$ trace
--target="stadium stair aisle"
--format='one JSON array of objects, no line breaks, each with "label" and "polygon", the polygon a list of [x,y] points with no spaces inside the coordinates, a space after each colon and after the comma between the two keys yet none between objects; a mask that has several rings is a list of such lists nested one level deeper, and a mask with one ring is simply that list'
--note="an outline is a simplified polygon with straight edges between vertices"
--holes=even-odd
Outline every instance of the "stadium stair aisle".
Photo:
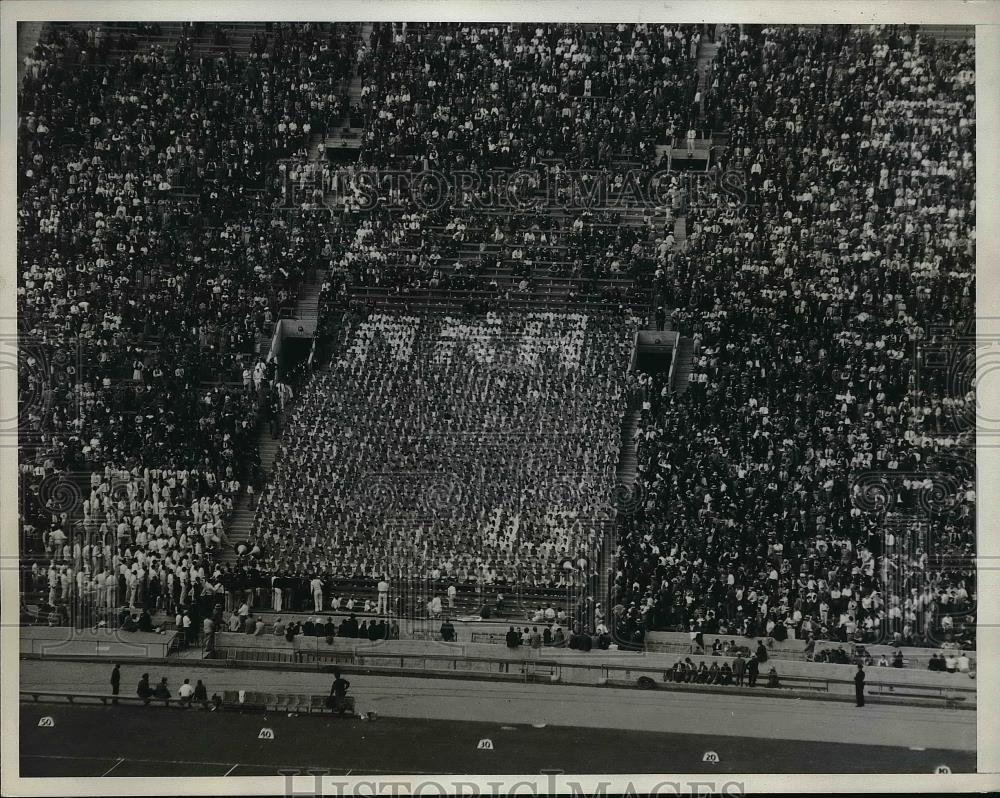
[{"label": "stadium stair aisle", "polygon": [[617,475],[618,481],[631,487],[635,482],[637,470],[636,445],[633,437],[638,426],[639,410],[630,410],[625,415],[622,426],[621,445],[621,452]]},{"label": "stadium stair aisle", "polygon": [[682,252],[686,250],[686,243],[687,239],[686,230],[686,215],[678,215],[675,220],[674,226],[675,250]]},{"label": "stadium stair aisle", "polygon": [[[716,35],[717,42],[710,42],[707,37],[703,36],[698,45],[697,59],[698,87],[704,100],[706,92],[709,87],[711,75],[711,67],[720,46]],[[705,117],[703,101],[699,109],[699,120],[703,122]]]},{"label": "stadium stair aisle", "polygon": [[[351,122],[351,107],[360,103],[363,84],[363,78],[357,73],[357,64],[352,66],[352,77],[346,93],[348,101],[344,109],[344,114],[338,122],[336,131],[328,134],[325,138],[317,136],[310,145],[310,159],[315,160],[325,160],[328,148],[359,148],[361,144],[361,136],[363,132],[363,127],[352,127]],[[372,22],[361,23],[360,35],[360,41],[366,44],[370,43],[373,27]]]},{"label": "stadium stair aisle", "polygon": [[677,357],[672,386],[671,387],[672,391],[678,393],[683,393],[688,389],[692,370],[693,356],[693,342],[691,338],[681,337],[678,341]]},{"label": "stadium stair aisle", "polygon": [[[620,455],[616,476],[618,485],[625,485],[631,490],[635,483],[637,471],[636,445],[634,438],[638,425],[640,412],[632,408],[626,412],[622,424]],[[617,523],[607,524],[603,542],[599,589],[598,594],[606,607],[610,607],[610,575],[616,568],[615,558],[617,550]]]},{"label": "stadium stair aisle", "polygon": [[[221,559],[222,563],[232,564],[236,561],[235,546],[239,543],[248,540],[256,509],[256,501],[251,507],[246,505],[244,493],[239,507],[235,509],[228,525],[227,534],[228,539],[224,555]],[[266,426],[262,425],[259,432],[258,445],[262,470],[266,480],[270,473],[281,441],[272,438]],[[257,501],[261,500],[259,495]]]},{"label": "stadium stair aisle", "polygon": [[322,283],[318,270],[310,270],[310,277],[301,285],[299,297],[296,304],[295,314],[298,319],[315,322],[318,317],[318,306]]},{"label": "stadium stair aisle", "polygon": [[[716,735],[720,733],[758,738],[974,750],[976,743],[976,712],[943,712],[939,709],[882,705],[857,708],[852,704],[751,696],[529,684],[354,675],[350,680],[359,711],[377,710],[379,716],[450,720],[470,718],[505,723],[543,723],[554,725]],[[253,670],[224,670],[195,666],[168,669],[124,664],[122,671],[123,694],[132,695],[141,672],[150,672],[151,680],[166,675],[174,691],[184,678],[203,679],[209,694],[226,690],[253,689],[267,692],[328,693],[331,680],[330,674]],[[72,690],[82,692],[106,692],[109,664],[21,661],[21,689]]]},{"label": "stadium stair aisle", "polygon": [[17,80],[20,85],[26,70],[24,59],[31,52],[38,42],[45,24],[41,22],[19,22],[17,28]]}]

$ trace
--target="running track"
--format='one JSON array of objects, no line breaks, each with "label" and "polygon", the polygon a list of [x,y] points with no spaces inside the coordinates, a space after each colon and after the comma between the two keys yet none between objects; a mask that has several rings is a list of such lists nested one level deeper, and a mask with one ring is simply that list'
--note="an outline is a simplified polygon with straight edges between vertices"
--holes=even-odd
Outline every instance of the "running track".
[{"label": "running track", "polygon": [[[321,716],[292,717],[258,713],[184,711],[159,708],[21,704],[21,762],[24,775],[274,775],[279,768],[324,768],[333,773],[421,772],[522,773],[557,767],[569,772],[832,772],[930,772],[940,764],[956,772],[975,772],[976,712],[876,704],[860,709],[846,703],[745,696],[531,684],[351,675],[352,689],[360,709],[378,711],[376,723]],[[148,671],[154,683],[165,674],[174,693],[184,678],[203,679],[209,691],[252,689],[296,693],[328,693],[331,676],[317,673],[218,669],[184,661],[170,667],[123,665],[122,692],[132,695],[140,673]],[[108,664],[25,660],[21,662],[21,687],[84,692],[107,692]],[[273,741],[257,740],[257,732],[266,725],[276,732]],[[708,750],[719,753],[720,765],[709,766],[701,761]],[[494,740],[494,752],[480,751],[475,747],[481,737]],[[38,719],[47,714],[55,719],[53,728],[38,728]]]}]

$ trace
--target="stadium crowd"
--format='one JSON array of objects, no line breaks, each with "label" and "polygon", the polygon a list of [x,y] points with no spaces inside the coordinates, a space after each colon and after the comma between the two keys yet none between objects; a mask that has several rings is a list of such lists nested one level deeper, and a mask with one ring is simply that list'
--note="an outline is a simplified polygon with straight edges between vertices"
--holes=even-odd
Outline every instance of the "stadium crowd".
[{"label": "stadium crowd", "polygon": [[[467,25],[448,23],[431,25],[383,25],[376,27],[372,68],[365,72],[361,98],[365,122],[357,174],[349,170],[334,189],[348,219],[362,207],[377,206],[360,224],[343,228],[340,264],[354,284],[396,288],[472,288],[526,292],[552,276],[589,280],[651,272],[660,247],[672,245],[677,180],[661,189],[672,203],[659,213],[648,205],[641,219],[630,220],[627,208],[643,208],[638,191],[649,192],[647,170],[657,162],[656,144],[672,140],[675,129],[689,127],[697,109],[692,102],[698,81],[694,67],[701,32],[694,26]],[[611,299],[608,287],[589,285],[586,294]],[[562,206],[562,214],[535,211],[543,203]],[[499,272],[511,275],[508,283],[481,276]],[[434,173],[435,180],[420,180],[420,173]]]},{"label": "stadium crowd", "polygon": [[[510,348],[504,317],[450,325],[445,346],[418,317],[372,315],[350,328],[330,370],[315,374],[289,414],[277,466],[235,567],[218,564],[228,518],[248,485],[260,485],[257,422],[280,412],[274,369],[253,354],[311,269],[330,270],[321,294],[323,308],[344,300],[347,285],[482,288],[480,275],[509,269],[511,281],[490,288],[525,291],[544,278],[579,277],[584,293],[620,299],[599,277],[652,273],[673,327],[695,342],[690,388],[673,396],[659,375],[640,380],[645,397],[638,438],[641,507],[623,520],[610,626],[633,642],[650,626],[775,637],[923,643],[970,638],[975,608],[975,499],[969,385],[947,380],[918,349],[949,352],[973,315],[975,238],[974,49],[967,43],[935,42],[908,28],[807,30],[794,27],[730,29],[722,41],[704,98],[697,91],[697,26],[447,25],[377,26],[370,50],[351,26],[277,25],[241,55],[226,47],[205,55],[185,33],[172,48],[140,48],[91,30],[52,25],[27,60],[18,119],[18,297],[24,356],[19,358],[22,512],[26,548],[38,555],[24,581],[56,606],[89,594],[98,606],[199,612],[290,582],[309,599],[318,576],[384,579],[403,570],[489,584],[566,585],[592,579],[605,522],[603,488],[613,485],[632,321],[590,316],[585,329],[562,315],[530,320],[539,327]],[[730,137],[715,169],[746,174],[742,202],[718,195],[688,212],[685,251],[674,250],[673,221],[683,193],[674,180],[656,211],[567,207],[544,215],[531,207],[496,208],[510,187],[474,185],[442,204],[390,188],[375,211],[364,210],[356,182],[345,181],[337,227],[313,194],[300,208],[288,202],[290,185],[304,186],[311,142],[353,116],[364,122],[358,168],[485,173],[494,168],[520,169],[516,193],[531,199],[572,169],[594,170],[615,185],[632,166],[645,176],[660,164],[657,150],[702,114]],[[71,504],[52,498],[53,480],[72,487],[77,472],[92,473],[76,534]],[[350,109],[346,85],[361,75],[361,105]],[[205,379],[232,375],[243,387],[205,386]],[[496,326],[507,349],[484,346]]]},{"label": "stadium crowd", "polygon": [[693,374],[687,392],[671,396],[654,377],[638,435],[640,482],[647,501],[624,525],[616,590],[623,601],[648,610],[654,626],[786,637],[922,644],[965,639],[975,632],[975,491],[970,386],[918,367],[914,347],[955,357],[954,341],[974,314],[974,51],[968,43],[930,42],[904,28],[858,31],[846,38],[834,32],[781,27],[731,33],[717,54],[709,103],[732,133],[723,168],[748,168],[747,202],[692,214],[688,252],[673,259],[661,280],[674,328],[694,340]]},{"label": "stadium crowd", "polygon": [[[302,276],[330,256],[328,213],[273,212],[281,181],[274,161],[308,146],[313,131],[323,132],[341,116],[356,43],[355,26],[278,25],[266,36],[257,36],[245,57],[227,47],[210,56],[195,50],[190,35],[181,35],[173,48],[131,48],[123,33],[118,58],[110,54],[114,42],[98,28],[50,25],[25,61],[26,72],[19,96],[18,147],[18,297],[24,357],[19,358],[20,412],[27,523],[24,535],[35,554],[53,554],[72,514],[48,497],[46,487],[61,479],[63,498],[72,492],[76,472],[159,470],[200,474],[215,484],[200,496],[222,501],[219,484],[259,480],[255,440],[258,415],[273,406],[274,367],[253,360],[259,337],[269,335],[281,308],[293,303]],[[101,553],[102,561],[89,563],[93,576],[113,565],[105,550],[118,541],[96,512],[93,527],[84,529],[78,545]],[[140,565],[146,545],[132,541],[127,550],[126,570]],[[192,534],[169,547],[181,560],[193,554]],[[162,527],[163,515],[145,510],[138,527]],[[210,383],[219,379],[237,381],[249,371],[244,391]]]},{"label": "stadium crowd", "polygon": [[260,502],[247,555],[265,570],[285,574],[317,573],[340,578],[438,577],[463,583],[555,586],[593,578],[606,524],[611,521],[606,493],[613,484],[618,457],[624,378],[634,321],[547,313],[532,317],[490,316],[481,321],[375,314],[356,325],[330,369],[316,373],[288,420],[272,477]]}]

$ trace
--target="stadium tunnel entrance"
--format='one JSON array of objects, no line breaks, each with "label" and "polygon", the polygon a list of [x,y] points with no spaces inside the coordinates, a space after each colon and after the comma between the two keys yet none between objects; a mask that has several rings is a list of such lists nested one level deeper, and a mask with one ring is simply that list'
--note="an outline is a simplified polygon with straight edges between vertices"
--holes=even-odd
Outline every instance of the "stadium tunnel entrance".
[{"label": "stadium tunnel entrance", "polygon": [[278,362],[277,379],[286,382],[290,381],[291,376],[309,357],[313,347],[316,329],[316,321],[309,319],[288,318],[278,320],[268,354]]},{"label": "stadium tunnel entrance", "polygon": [[291,376],[302,364],[308,360],[312,347],[313,337],[292,337],[285,339],[277,375],[278,379],[283,382],[290,382]]},{"label": "stadium tunnel entrance", "polygon": [[679,335],[676,331],[639,331],[636,345],[636,353],[633,364],[633,368],[648,374],[669,373],[673,364]]}]

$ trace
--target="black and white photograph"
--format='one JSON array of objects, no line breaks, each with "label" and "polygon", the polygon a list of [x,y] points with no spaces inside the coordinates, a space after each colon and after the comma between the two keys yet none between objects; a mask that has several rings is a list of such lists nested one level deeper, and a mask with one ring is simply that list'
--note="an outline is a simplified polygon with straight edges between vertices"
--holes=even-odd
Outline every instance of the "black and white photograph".
[{"label": "black and white photograph", "polygon": [[1000,5],[832,3],[518,4],[421,4],[3,3],[3,246],[0,275],[4,794],[542,795],[744,794],[758,790],[954,791],[1000,789],[1000,753],[988,731],[997,700],[996,501],[1000,399],[1000,299],[996,223]]}]

